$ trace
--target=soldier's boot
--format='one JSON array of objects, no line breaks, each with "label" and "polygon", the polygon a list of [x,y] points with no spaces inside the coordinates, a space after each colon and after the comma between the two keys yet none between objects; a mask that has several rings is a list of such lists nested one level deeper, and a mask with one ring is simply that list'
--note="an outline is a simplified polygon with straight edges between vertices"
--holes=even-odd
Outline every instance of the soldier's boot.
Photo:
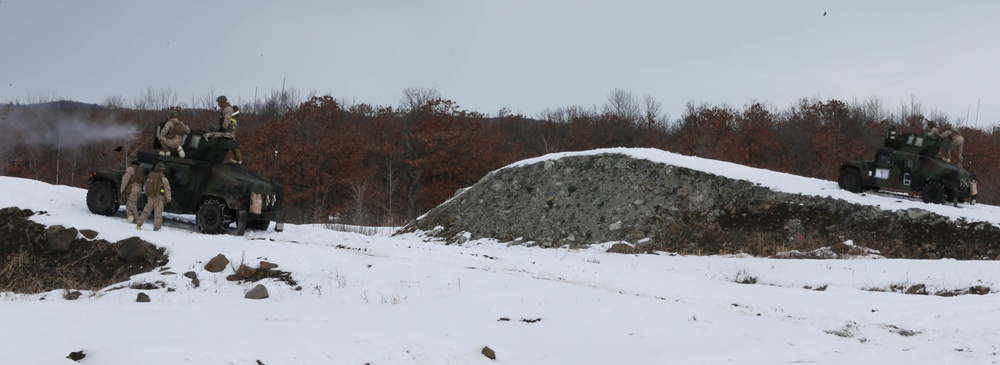
[{"label": "soldier's boot", "polygon": [[976,203],[977,193],[976,195],[972,195],[971,198],[971,205],[975,205]]},{"label": "soldier's boot", "polygon": [[182,147],[179,146],[178,149],[178,156],[182,158],[186,157],[185,156],[185,153]]},{"label": "soldier's boot", "polygon": [[140,230],[142,230],[141,225],[136,225],[136,230],[142,231]]},{"label": "soldier's boot", "polygon": [[134,221],[134,216],[130,214],[129,214],[126,221],[128,222],[126,223],[133,223]]},{"label": "soldier's boot", "polygon": [[160,227],[155,227],[155,225],[153,230],[155,231],[159,231],[160,229]]},{"label": "soldier's boot", "polygon": [[242,164],[242,158],[240,150],[238,148],[232,150],[237,164]]}]

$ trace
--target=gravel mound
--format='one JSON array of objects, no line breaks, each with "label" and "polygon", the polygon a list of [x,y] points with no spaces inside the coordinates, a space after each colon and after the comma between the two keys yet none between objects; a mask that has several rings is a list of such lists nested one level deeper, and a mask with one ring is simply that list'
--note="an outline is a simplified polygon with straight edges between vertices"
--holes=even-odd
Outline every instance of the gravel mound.
[{"label": "gravel mound", "polygon": [[627,243],[633,252],[669,252],[704,255],[744,253],[756,256],[789,257],[789,253],[821,251],[842,255],[862,254],[872,248],[885,257],[918,258],[995,259],[1000,245],[1000,229],[988,223],[958,221],[918,208],[890,211],[831,198],[778,192],[749,182],[619,154],[611,153],[568,157],[497,170],[401,229],[399,233],[419,232],[430,238],[459,244],[469,239],[490,238],[503,242],[548,247],[581,247],[608,242]]}]

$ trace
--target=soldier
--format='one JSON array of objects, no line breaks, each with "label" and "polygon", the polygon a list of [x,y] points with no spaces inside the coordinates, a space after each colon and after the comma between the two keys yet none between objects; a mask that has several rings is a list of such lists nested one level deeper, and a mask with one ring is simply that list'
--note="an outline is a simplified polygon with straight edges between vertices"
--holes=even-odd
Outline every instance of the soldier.
[{"label": "soldier", "polygon": [[185,153],[182,146],[184,140],[184,136],[190,133],[190,128],[178,119],[178,112],[172,109],[167,112],[168,120],[160,131],[158,138],[163,149],[159,155],[170,156],[174,149],[179,157],[185,157]]},{"label": "soldier", "polygon": [[153,172],[149,173],[145,181],[144,189],[147,197],[147,201],[142,213],[136,222],[136,230],[142,230],[142,225],[149,216],[151,212],[154,216],[154,231],[158,231],[162,224],[162,213],[165,204],[169,204],[171,200],[171,192],[169,182],[164,174],[165,166],[161,163],[157,163]]},{"label": "soldier", "polygon": [[949,127],[939,135],[949,142],[945,148],[946,152],[946,157],[942,159],[950,163],[952,162],[952,152],[956,152],[957,161],[956,166],[961,168],[964,161],[963,155],[964,143],[964,138],[956,131]]},{"label": "soldier", "polygon": [[926,133],[926,137],[934,138],[938,138],[940,137],[940,133],[938,128],[936,122],[928,120],[927,125],[928,129]]},{"label": "soldier", "polygon": [[[210,132],[205,134],[205,139],[218,138],[236,139],[235,134],[237,127],[237,116],[239,112],[237,108],[229,103],[225,95],[217,97],[217,102],[220,108],[219,121],[218,119],[219,127],[217,132]],[[235,159],[229,159],[227,162],[242,164],[241,151],[237,148],[232,150]]]},{"label": "soldier", "polygon": [[121,181],[120,194],[126,202],[127,223],[133,223],[135,218],[139,216],[136,205],[139,197],[142,191],[142,184],[145,180],[144,171],[139,163],[137,156],[133,154],[127,157],[131,164],[126,170]]}]

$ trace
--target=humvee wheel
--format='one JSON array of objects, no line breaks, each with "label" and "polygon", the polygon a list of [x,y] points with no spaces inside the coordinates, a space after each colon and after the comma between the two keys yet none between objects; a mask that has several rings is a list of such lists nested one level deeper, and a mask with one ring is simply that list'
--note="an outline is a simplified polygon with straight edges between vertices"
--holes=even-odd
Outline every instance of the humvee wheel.
[{"label": "humvee wheel", "polygon": [[938,181],[930,181],[923,186],[922,193],[922,198],[923,202],[928,203],[932,203],[936,204],[940,203],[944,201],[945,193],[945,189],[942,183]]},{"label": "humvee wheel", "polygon": [[196,213],[196,222],[201,232],[208,234],[217,234],[222,233],[225,229],[225,215],[224,217],[225,206],[217,200],[213,199],[208,199],[198,209]]},{"label": "humvee wheel", "polygon": [[858,193],[862,191],[862,184],[860,172],[857,168],[849,167],[841,169],[838,180],[838,184],[840,188],[854,193]]},{"label": "humvee wheel", "polygon": [[110,182],[104,181],[99,181],[92,184],[88,190],[86,198],[87,206],[92,213],[101,215],[110,216],[117,212],[120,206],[117,195],[114,188]]}]

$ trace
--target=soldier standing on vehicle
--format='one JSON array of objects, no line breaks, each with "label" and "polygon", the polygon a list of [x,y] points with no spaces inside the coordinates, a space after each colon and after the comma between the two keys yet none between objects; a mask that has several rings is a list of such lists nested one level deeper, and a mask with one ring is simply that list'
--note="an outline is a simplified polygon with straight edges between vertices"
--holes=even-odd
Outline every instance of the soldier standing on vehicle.
[{"label": "soldier standing on vehicle", "polygon": [[926,137],[935,138],[939,138],[940,134],[939,130],[935,121],[928,120],[927,122],[927,126],[928,130],[926,132]]},{"label": "soldier standing on vehicle", "polygon": [[[237,127],[237,118],[239,111],[237,107],[230,104],[227,99],[223,94],[216,99],[220,109],[218,132],[210,132],[205,134],[205,139],[218,138],[236,139],[235,134]],[[242,164],[241,154],[239,148],[231,150],[235,159],[229,159],[227,162]]]},{"label": "soldier standing on vehicle", "polygon": [[162,222],[162,214],[165,204],[169,204],[171,200],[171,192],[169,182],[165,175],[165,165],[162,163],[157,163],[153,171],[146,178],[144,187],[147,198],[146,204],[141,214],[136,222],[136,230],[142,230],[142,225],[152,212],[154,217],[153,223],[155,232],[161,228]]},{"label": "soldier standing on vehicle", "polygon": [[159,132],[158,139],[163,149],[159,155],[170,156],[174,150],[180,158],[186,157],[182,145],[185,135],[190,134],[190,128],[178,119],[178,112],[172,108],[167,114],[168,120]]},{"label": "soldier standing on vehicle", "polygon": [[946,148],[946,157],[942,159],[950,163],[952,162],[952,152],[955,152],[957,159],[956,167],[957,165],[960,169],[964,161],[963,155],[964,143],[964,139],[958,132],[951,128],[946,128],[946,130],[941,133],[941,137],[948,141]]},{"label": "soldier standing on vehicle", "polygon": [[127,217],[126,221],[133,224],[135,217],[139,216],[137,209],[137,201],[142,191],[142,185],[145,179],[144,172],[138,160],[136,155],[129,155],[128,158],[130,165],[126,170],[121,181],[120,194],[126,202],[126,211]]}]

